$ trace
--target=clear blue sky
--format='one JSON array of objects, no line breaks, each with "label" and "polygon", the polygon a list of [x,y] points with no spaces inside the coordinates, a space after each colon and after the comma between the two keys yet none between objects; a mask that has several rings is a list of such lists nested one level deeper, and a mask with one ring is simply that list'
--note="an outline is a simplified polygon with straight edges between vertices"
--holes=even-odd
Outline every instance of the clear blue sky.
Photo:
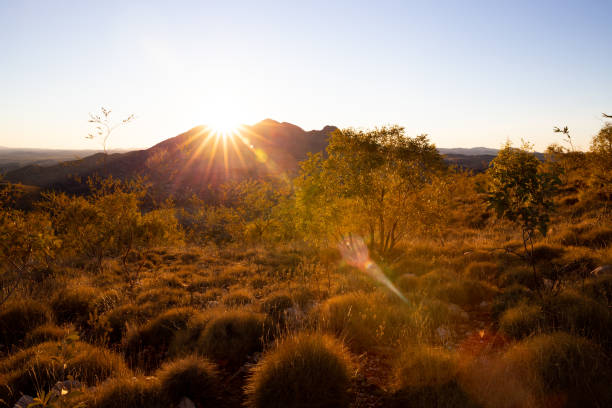
[{"label": "clear blue sky", "polygon": [[98,145],[84,138],[88,131],[87,114],[105,105],[120,114],[136,113],[138,121],[116,133],[109,147],[146,147],[202,123],[214,122],[218,116],[251,124],[267,117],[296,124],[308,130],[328,125],[364,127],[397,123],[405,126],[410,135],[425,133],[440,147],[500,146],[505,140],[529,139],[540,149],[560,138],[552,132],[552,126],[570,126],[578,145],[587,148],[589,139],[602,125],[601,112],[612,112],[612,1],[364,1],[281,1],[277,2],[255,1],[59,1],[0,0],[0,146],[91,148]]}]

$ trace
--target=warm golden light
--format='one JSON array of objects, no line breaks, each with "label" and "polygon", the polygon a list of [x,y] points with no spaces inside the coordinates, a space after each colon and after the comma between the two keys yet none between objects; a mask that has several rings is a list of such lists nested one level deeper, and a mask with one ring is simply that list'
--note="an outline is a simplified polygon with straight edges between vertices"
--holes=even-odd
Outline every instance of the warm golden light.
[{"label": "warm golden light", "polygon": [[237,121],[233,120],[229,117],[221,116],[217,116],[210,122],[209,127],[212,133],[224,138],[229,138],[233,136],[239,129],[240,125]]}]

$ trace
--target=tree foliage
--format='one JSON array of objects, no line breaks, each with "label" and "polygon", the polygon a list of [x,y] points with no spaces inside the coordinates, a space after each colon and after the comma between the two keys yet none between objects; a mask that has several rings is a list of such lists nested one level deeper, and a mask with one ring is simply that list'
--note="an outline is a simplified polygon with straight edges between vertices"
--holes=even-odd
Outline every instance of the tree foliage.
[{"label": "tree foliage", "polygon": [[414,210],[420,193],[444,167],[442,159],[434,145],[430,143],[426,135],[411,137],[406,136],[404,129],[398,126],[366,130],[344,129],[335,132],[330,139],[326,158],[319,154],[310,156],[302,165],[300,175],[297,180],[297,202],[303,229],[310,235],[317,234],[316,241],[337,237],[348,232],[357,232],[367,237],[373,248],[383,253],[391,249],[414,228],[418,215]]}]

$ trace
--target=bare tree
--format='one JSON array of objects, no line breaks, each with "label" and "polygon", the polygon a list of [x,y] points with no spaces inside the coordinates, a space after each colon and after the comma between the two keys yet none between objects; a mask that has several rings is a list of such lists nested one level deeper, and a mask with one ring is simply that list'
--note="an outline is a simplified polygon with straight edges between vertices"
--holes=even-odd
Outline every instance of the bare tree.
[{"label": "bare tree", "polygon": [[90,133],[85,137],[92,140],[96,138],[100,139],[104,154],[104,162],[106,163],[107,150],[108,140],[113,131],[119,127],[129,123],[135,119],[135,115],[133,114],[122,120],[113,123],[110,116],[112,111],[101,106],[101,114],[95,114],[89,113],[90,119],[87,121],[95,126],[95,133]]}]

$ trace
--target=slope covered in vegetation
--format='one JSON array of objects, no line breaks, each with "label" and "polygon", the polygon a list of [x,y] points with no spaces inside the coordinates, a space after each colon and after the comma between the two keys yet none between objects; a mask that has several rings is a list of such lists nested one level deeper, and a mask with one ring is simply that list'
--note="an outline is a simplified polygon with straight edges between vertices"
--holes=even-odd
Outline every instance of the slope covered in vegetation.
[{"label": "slope covered in vegetation", "polygon": [[526,147],[502,149],[486,173],[475,175],[447,167],[426,136],[407,137],[398,126],[367,131],[348,129],[333,133],[325,155],[316,153],[301,163],[299,176],[231,182],[205,199],[196,195],[179,208],[170,200],[160,200],[153,183],[91,178],[84,197],[49,191],[29,212],[15,209],[19,186],[3,189],[0,222],[0,256],[2,260],[0,323],[0,400],[9,407],[25,395],[46,399],[45,406],[132,407],[173,407],[190,400],[195,406],[260,407],[389,407],[418,406],[473,407],[611,406],[612,284],[612,191],[612,128],[607,124],[594,139],[590,152],[574,152],[554,145],[542,161]]}]

